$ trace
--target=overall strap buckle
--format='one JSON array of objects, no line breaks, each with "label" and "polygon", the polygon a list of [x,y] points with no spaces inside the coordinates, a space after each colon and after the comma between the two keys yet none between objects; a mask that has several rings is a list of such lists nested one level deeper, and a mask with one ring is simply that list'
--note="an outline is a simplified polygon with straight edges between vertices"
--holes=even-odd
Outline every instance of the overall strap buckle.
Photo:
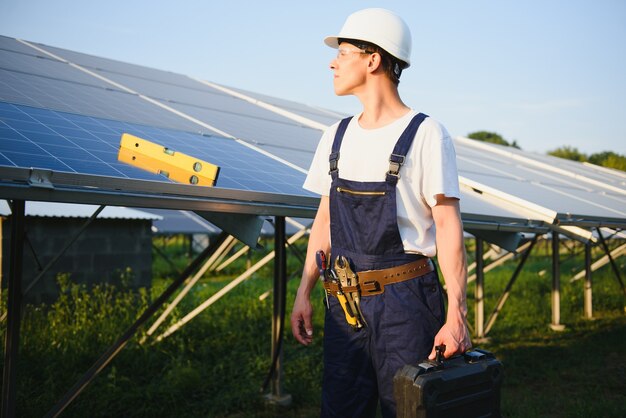
[{"label": "overall strap buckle", "polygon": [[389,160],[389,169],[386,176],[392,176],[396,178],[396,180],[400,178],[399,172],[401,168],[405,161],[405,156],[391,153]]},{"label": "overall strap buckle", "polygon": [[338,162],[340,154],[338,151],[334,152],[329,155],[329,172],[328,174],[332,175],[338,171]]},{"label": "overall strap buckle", "polygon": [[421,124],[428,116],[422,113],[419,113],[412,118],[411,121],[402,134],[396,143],[390,157],[390,167],[386,177],[387,181],[394,183],[400,178],[399,173],[401,167],[405,161],[405,157],[409,151],[410,147]]},{"label": "overall strap buckle", "polygon": [[338,176],[338,167],[337,163],[339,158],[340,153],[339,152],[344,135],[353,116],[351,116],[341,120],[337,128],[334,139],[332,144],[331,151],[329,158],[330,167],[329,174],[335,178],[335,176]]}]

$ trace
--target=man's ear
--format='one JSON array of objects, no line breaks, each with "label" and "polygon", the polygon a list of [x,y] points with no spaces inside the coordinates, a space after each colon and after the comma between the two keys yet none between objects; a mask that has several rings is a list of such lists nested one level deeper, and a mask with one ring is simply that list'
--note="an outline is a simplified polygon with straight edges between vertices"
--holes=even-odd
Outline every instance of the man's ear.
[{"label": "man's ear", "polygon": [[372,73],[376,71],[381,65],[382,58],[380,54],[375,52],[370,54],[369,53],[368,70],[371,74]]}]

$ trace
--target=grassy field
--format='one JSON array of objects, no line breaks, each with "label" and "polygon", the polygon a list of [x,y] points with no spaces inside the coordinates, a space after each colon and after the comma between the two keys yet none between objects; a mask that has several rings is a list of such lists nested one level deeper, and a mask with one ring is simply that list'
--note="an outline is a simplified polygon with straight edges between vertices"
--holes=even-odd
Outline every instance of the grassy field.
[{"label": "grassy field", "polygon": [[[272,297],[258,298],[272,288],[272,268],[269,264],[180,330],[161,342],[140,344],[135,337],[66,410],[63,417],[179,417],[314,417],[319,415],[320,382],[322,355],[322,292],[314,299],[316,336],[313,345],[305,348],[295,343],[289,330],[285,330],[283,390],[293,396],[292,406],[286,408],[266,405],[259,390],[270,364],[270,340]],[[505,380],[502,389],[502,413],[506,417],[626,417],[626,316],[620,287],[607,267],[594,274],[594,320],[582,319],[582,282],[569,283],[567,276],[581,267],[581,257],[563,254],[562,321],[567,327],[561,332],[550,331],[550,276],[540,272],[549,267],[549,260],[539,250],[528,262],[487,341],[478,345],[494,352],[505,364]],[[22,323],[21,348],[18,367],[18,411],[20,417],[38,417],[44,415],[146,307],[170,282],[169,265],[155,258],[155,270],[160,274],[149,292],[133,292],[122,287],[102,286],[88,290],[74,284],[66,277],[59,278],[64,294],[54,306],[26,307]],[[245,263],[243,259],[221,274],[205,277],[174,311],[166,325],[174,323],[241,272]],[[515,267],[511,262],[486,275],[486,314],[490,312]],[[298,282],[292,279],[288,286],[288,316]],[[184,265],[185,252],[168,249],[176,264]],[[473,285],[468,288],[471,323],[473,319]],[[296,258],[290,257],[290,273],[299,269]],[[622,259],[621,272],[626,276]],[[264,254],[253,254],[255,260]]]}]

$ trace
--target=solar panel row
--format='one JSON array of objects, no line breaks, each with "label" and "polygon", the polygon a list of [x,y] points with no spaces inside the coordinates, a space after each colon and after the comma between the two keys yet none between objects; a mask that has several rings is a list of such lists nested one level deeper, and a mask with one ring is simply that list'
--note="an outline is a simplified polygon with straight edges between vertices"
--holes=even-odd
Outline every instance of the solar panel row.
[{"label": "solar panel row", "polygon": [[[245,141],[300,168],[308,168],[319,137],[320,131],[185,76],[42,45],[23,43],[10,38],[0,37],[0,101],[87,115],[96,119],[118,121],[161,129],[165,128],[193,133],[212,134],[211,127]],[[598,170],[547,156],[535,155],[509,148],[480,144],[458,138],[456,144],[460,176],[473,180],[471,187],[464,188],[462,207],[464,214],[499,216],[513,215],[524,221],[531,212],[518,208],[520,202],[543,207],[558,214],[560,219],[567,217],[625,219],[624,179]],[[342,115],[289,101],[236,89],[230,89],[319,123],[330,125]],[[504,199],[494,205],[494,199],[487,200],[473,191],[476,185],[516,196],[516,201]],[[577,173],[589,181],[581,181],[554,171],[542,168],[541,164]],[[261,180],[247,178],[248,189],[261,187],[260,183],[271,181],[272,175]],[[79,65],[93,74],[87,74],[66,63],[64,59]],[[297,175],[296,195],[305,193],[300,187],[302,177]],[[140,95],[167,106],[169,111],[151,103]],[[10,147],[17,144],[11,141],[2,149],[11,155]],[[242,187],[235,183],[221,184],[217,187]],[[50,144],[46,147],[53,152],[64,151]],[[47,160],[45,155],[36,154],[38,161]],[[613,190],[596,185],[611,184]],[[86,142],[86,147],[95,147],[94,143]],[[277,189],[266,187],[262,191]],[[81,168],[75,161],[74,168]]]},{"label": "solar panel row", "polygon": [[[572,214],[577,216],[603,218],[626,218],[626,194],[615,194],[608,190],[604,190],[596,185],[568,176],[560,175],[545,168],[519,160],[512,159],[496,153],[485,152],[485,148],[480,144],[474,145],[470,142],[456,142],[456,147],[460,175],[534,203],[538,204],[562,214]],[[558,158],[553,157],[545,159],[546,163],[550,163]]]}]

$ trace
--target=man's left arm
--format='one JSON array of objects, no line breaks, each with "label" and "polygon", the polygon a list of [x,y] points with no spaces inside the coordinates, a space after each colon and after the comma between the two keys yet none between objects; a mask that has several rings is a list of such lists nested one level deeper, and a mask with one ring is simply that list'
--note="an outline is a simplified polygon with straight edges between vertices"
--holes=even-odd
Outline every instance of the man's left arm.
[{"label": "man's left arm", "polygon": [[472,347],[466,323],[467,309],[466,297],[467,269],[462,224],[459,206],[459,200],[441,195],[436,195],[437,203],[432,208],[432,213],[436,228],[436,239],[438,263],[445,281],[448,298],[448,305],[446,322],[435,337],[433,349],[429,357],[431,359],[435,359],[435,351],[434,346],[445,344],[446,348],[445,354],[446,358],[465,352]]}]

